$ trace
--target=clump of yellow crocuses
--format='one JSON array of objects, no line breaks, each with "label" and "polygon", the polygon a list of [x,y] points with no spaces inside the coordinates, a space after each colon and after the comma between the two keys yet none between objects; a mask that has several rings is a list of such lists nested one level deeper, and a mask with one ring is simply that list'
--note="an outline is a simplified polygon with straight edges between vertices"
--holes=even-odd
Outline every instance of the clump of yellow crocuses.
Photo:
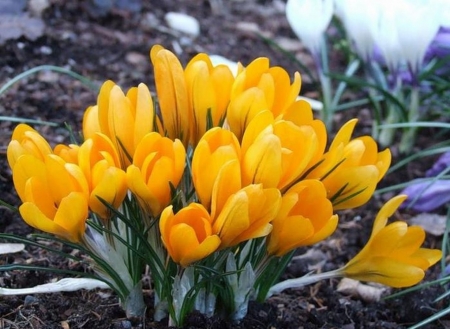
[{"label": "clump of yellow crocuses", "polygon": [[332,235],[338,224],[337,210],[357,207],[368,201],[390,165],[391,155],[388,149],[380,151],[371,136],[351,138],[357,120],[346,122],[327,148],[327,130],[322,121],[314,119],[309,103],[297,99],[301,85],[300,75],[296,72],[292,83],[287,72],[279,67],[271,67],[268,58],[259,58],[245,67],[240,65],[236,76],[224,65],[213,66],[207,54],[199,54],[184,67],[172,52],[158,45],[149,52],[155,73],[156,97],[143,82],[126,93],[112,81],[105,82],[99,92],[97,103],[87,108],[83,122],[84,141],[78,144],[51,146],[35,129],[23,124],[18,125],[13,134],[7,153],[15,187],[22,202],[20,212],[27,224],[64,240],[88,254],[97,277],[106,282],[117,292],[129,316],[141,316],[145,310],[140,283],[145,266],[149,267],[153,282],[155,319],[161,319],[168,315],[172,324],[182,324],[186,314],[194,309],[209,315],[220,309],[237,321],[245,316],[248,300],[261,300],[288,287],[300,286],[322,278],[343,276],[400,287],[416,284],[423,278],[424,271],[441,257],[440,251],[420,248],[424,239],[424,230],[399,222],[386,226],[387,218],[394,213],[403,198],[397,197],[387,202],[376,218],[373,233],[365,248],[344,267],[335,271],[275,284],[296,248],[317,243]]}]

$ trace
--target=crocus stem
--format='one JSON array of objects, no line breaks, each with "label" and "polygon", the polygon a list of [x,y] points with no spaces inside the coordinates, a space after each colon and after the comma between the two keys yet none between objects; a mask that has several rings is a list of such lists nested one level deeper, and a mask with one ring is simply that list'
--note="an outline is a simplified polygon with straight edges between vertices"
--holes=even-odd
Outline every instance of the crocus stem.
[{"label": "crocus stem", "polygon": [[[391,146],[391,145],[393,141],[396,130],[396,128],[388,127],[383,127],[380,132],[378,141],[382,147],[386,147]],[[386,125],[398,123],[399,119],[399,116],[397,112],[396,105],[391,103],[388,109],[388,114],[384,122]]]},{"label": "crocus stem", "polygon": [[[387,116],[384,122],[386,125],[398,123],[400,120],[401,116],[400,112],[401,110],[397,104],[389,100],[388,105],[388,111]],[[396,128],[388,127],[384,127],[381,131],[379,137],[379,142],[382,147],[386,147],[390,146],[393,142],[394,136],[395,136]],[[395,85],[391,94],[396,97],[401,104],[403,101],[402,87],[402,83],[400,77],[397,77]]]},{"label": "crocus stem", "polygon": [[419,104],[420,106],[420,93],[419,86],[412,86],[410,104],[408,115],[408,123],[412,125],[406,129],[402,136],[399,147],[399,151],[404,154],[410,153],[415,141],[418,128],[419,127],[413,124],[420,119]]},{"label": "crocus stem", "polygon": [[313,54],[313,58],[315,62],[317,69],[319,80],[321,85],[323,101],[323,107],[321,113],[321,118],[324,123],[329,130],[333,129],[332,128],[333,112],[332,103],[332,86],[331,81],[329,77],[329,70],[327,49],[325,37],[322,37],[321,46],[318,50],[316,54]]},{"label": "crocus stem", "polygon": [[318,282],[318,281],[335,278],[342,277],[343,275],[342,269],[339,269],[331,271],[317,274],[312,274],[306,275],[302,277],[293,279],[289,279],[278,283],[271,287],[268,292],[266,298],[268,298],[274,294],[278,294],[286,289],[293,288],[300,288],[304,286]]}]

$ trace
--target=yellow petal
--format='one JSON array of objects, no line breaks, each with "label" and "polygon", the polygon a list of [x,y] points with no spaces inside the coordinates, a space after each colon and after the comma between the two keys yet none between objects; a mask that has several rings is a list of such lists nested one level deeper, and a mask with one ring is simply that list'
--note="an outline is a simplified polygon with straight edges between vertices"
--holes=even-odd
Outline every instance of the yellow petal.
[{"label": "yellow petal", "polygon": [[230,196],[238,191],[241,187],[241,174],[239,161],[236,159],[229,161],[222,166],[218,173],[213,186],[211,200],[211,216],[214,218],[221,212],[226,202]]},{"label": "yellow petal", "polygon": [[346,276],[357,280],[375,282],[397,288],[408,287],[416,284],[422,280],[424,276],[424,271],[420,268],[397,261],[393,261],[387,258],[381,257],[375,257],[367,261],[360,263],[353,268],[351,272],[345,272]]},{"label": "yellow petal", "polygon": [[378,213],[374,222],[371,238],[378,234],[379,231],[384,227],[385,227],[388,219],[390,217],[395,213],[400,205],[407,197],[406,195],[399,195],[392,198],[383,205],[383,206]]},{"label": "yellow petal", "polygon": [[269,236],[267,249],[269,254],[275,255],[279,257],[296,248],[302,245],[302,242],[314,234],[314,228],[311,223],[310,220],[302,216],[291,216],[289,217],[283,217],[282,220],[276,220],[272,222],[273,229]]},{"label": "yellow petal", "polygon": [[42,180],[46,182],[47,180],[47,174],[46,167],[43,161],[38,159],[32,155],[23,155],[18,158],[13,168],[13,178],[14,186],[20,199],[25,203],[25,187],[27,182],[29,178],[33,177],[37,177]]},{"label": "yellow petal", "polygon": [[261,183],[266,187],[276,187],[280,180],[282,172],[282,152],[280,139],[269,130],[265,129],[258,137],[255,141],[248,149],[244,156],[242,164],[242,181],[243,185],[256,184]]},{"label": "yellow petal", "polygon": [[97,105],[93,106],[91,106],[86,109],[83,116],[82,131],[83,129],[83,137],[85,140],[92,137],[95,133],[100,132],[101,132],[101,129],[99,119],[99,110]]},{"label": "yellow petal", "polygon": [[100,199],[102,199],[110,205],[117,209],[124,199],[127,191],[126,178],[126,174],[121,169],[113,167],[109,167],[106,171],[102,171],[98,180],[93,187],[89,200],[89,206],[91,210],[102,218],[107,219],[110,215],[110,211],[103,203]]}]

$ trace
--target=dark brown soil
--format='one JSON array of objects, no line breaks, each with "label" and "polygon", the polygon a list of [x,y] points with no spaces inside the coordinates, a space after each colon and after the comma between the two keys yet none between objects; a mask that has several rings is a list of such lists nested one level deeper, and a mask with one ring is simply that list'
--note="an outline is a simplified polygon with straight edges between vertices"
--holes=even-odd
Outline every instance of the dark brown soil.
[{"label": "dark brown soil", "polygon": [[[281,65],[292,73],[300,68],[284,54],[273,48],[258,35],[261,34],[277,40],[289,38],[290,45],[307,66],[312,67],[310,58],[292,34],[283,14],[283,0],[271,0],[225,1],[221,11],[214,14],[210,3],[221,3],[211,0],[174,1],[170,0],[144,1],[141,9],[135,12],[119,7],[127,1],[111,1],[118,4],[102,16],[92,7],[95,0],[49,0],[49,5],[42,15],[45,26],[44,34],[32,42],[24,37],[6,41],[0,48],[0,85],[27,69],[46,64],[66,67],[87,77],[96,85],[110,78],[126,89],[141,82],[152,85],[152,72],[148,55],[150,47],[154,44],[160,44],[172,50],[179,49],[178,55],[184,64],[198,52],[217,54],[248,64],[252,59],[262,56],[269,57],[273,65]],[[443,287],[434,286],[397,298],[375,302],[368,302],[336,292],[338,281],[325,281],[298,291],[289,291],[271,298],[264,304],[252,303],[247,317],[238,324],[215,318],[209,319],[197,313],[190,314],[184,328],[346,328],[405,328],[432,315],[447,305],[448,299],[435,304],[434,299],[445,291]],[[106,291],[97,291],[4,297],[0,297],[0,328],[118,328],[167,328],[167,321],[154,322],[152,315],[151,290],[144,290],[149,305],[145,319],[133,323],[126,319],[115,295]],[[68,134],[63,123],[68,123],[78,132],[84,108],[96,101],[96,90],[92,90],[72,78],[47,71],[28,77],[0,96],[0,115],[55,122],[58,126],[38,125],[34,126],[52,143],[67,142]],[[366,207],[340,214],[341,220],[338,230],[333,237],[314,248],[326,256],[327,261],[321,269],[328,270],[340,267],[360,250],[369,237],[373,220],[381,201],[375,198]],[[35,248],[27,248],[24,252],[0,258],[0,265],[27,262],[43,266],[84,271],[83,266]],[[18,200],[12,187],[11,174],[6,161],[6,147],[16,122],[0,121],[0,199],[17,206]],[[197,18],[201,25],[201,34],[196,40],[188,40],[169,31],[164,21],[164,14],[170,11],[184,12]],[[60,277],[52,273],[23,271],[2,272],[0,279],[0,286],[12,288],[30,287]],[[0,207],[0,232],[26,235],[33,231],[13,212]],[[416,163],[384,179],[384,186],[419,177],[430,164]],[[364,108],[336,117],[338,125],[353,115],[360,118],[359,134],[370,133],[370,112]],[[292,262],[283,278],[305,275],[315,263],[310,258]],[[302,94],[317,97],[316,88],[304,74]],[[450,321],[444,317],[426,328],[448,328]],[[428,237],[426,246],[440,248],[440,238]],[[441,270],[436,266],[427,274],[426,281],[437,278]],[[420,136],[420,146],[434,142],[426,140],[434,133],[429,131]],[[337,56],[332,64],[339,67],[340,62]],[[255,33],[251,25],[258,27],[259,32]]]}]

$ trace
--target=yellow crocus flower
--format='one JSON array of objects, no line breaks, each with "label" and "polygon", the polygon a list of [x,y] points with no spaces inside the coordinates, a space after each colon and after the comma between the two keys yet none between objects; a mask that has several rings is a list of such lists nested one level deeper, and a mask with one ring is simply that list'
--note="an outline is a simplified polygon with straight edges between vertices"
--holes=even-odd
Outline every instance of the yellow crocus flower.
[{"label": "yellow crocus flower", "polygon": [[20,156],[25,154],[29,154],[33,155],[39,159],[44,160],[45,156],[49,154],[53,153],[51,148],[48,142],[35,130],[29,126],[25,124],[19,124],[14,130],[9,144],[7,150],[7,158],[10,168],[13,168],[17,160]]},{"label": "yellow crocus flower", "polygon": [[243,188],[228,198],[221,211],[213,221],[213,232],[219,236],[221,240],[221,248],[231,247],[250,239],[266,236],[271,232],[273,226],[269,223],[277,216],[281,202],[281,194],[279,190],[275,188],[263,188],[262,184],[253,184]]},{"label": "yellow crocus flower", "polygon": [[391,154],[389,149],[379,152],[376,142],[372,137],[366,136],[350,139],[357,121],[355,118],[346,123],[339,131],[333,141],[328,151],[324,155],[320,162],[306,177],[311,178],[321,179],[327,190],[328,197],[332,200],[335,210],[352,208],[357,207],[367,202],[372,195],[376,188],[377,184],[385,174],[391,162]]},{"label": "yellow crocus flower", "polygon": [[340,270],[344,276],[358,280],[376,282],[398,288],[411,286],[421,281],[424,276],[424,271],[441,259],[443,253],[439,250],[435,249],[420,248],[424,241],[425,235],[423,228],[416,226],[409,226],[404,222],[399,221],[386,225],[389,217],[392,216],[402,202],[406,199],[406,195],[399,195],[388,201],[380,210],[375,220],[371,236],[363,249]]},{"label": "yellow crocus flower", "polygon": [[300,177],[312,160],[317,157],[318,141],[315,130],[311,126],[307,125],[297,126],[293,121],[279,120],[273,122],[271,111],[264,111],[259,113],[249,125],[245,131],[242,143],[242,178],[243,186],[250,184],[262,183],[266,187],[275,187],[282,189],[288,186]]},{"label": "yellow crocus flower", "polygon": [[194,151],[192,162],[192,180],[198,197],[200,201],[206,209],[211,210],[211,203],[213,199],[216,200],[214,210],[212,210],[212,215],[220,211],[228,197],[232,194],[236,192],[241,188],[240,153],[240,145],[235,135],[231,132],[222,128],[216,127],[207,131],[202,137]]},{"label": "yellow crocus flower", "polygon": [[294,82],[291,84],[288,73],[280,67],[270,67],[269,59],[262,57],[253,61],[245,68],[241,67],[232,87],[230,104],[227,111],[227,123],[236,136],[241,140],[245,130],[256,115],[262,111],[269,110],[273,115],[276,118],[283,114],[295,101],[300,89],[301,83],[300,74],[296,72],[294,78]]},{"label": "yellow crocus flower", "polygon": [[232,73],[226,65],[213,66],[209,57],[207,54],[201,53],[196,56],[189,62],[184,71],[190,107],[190,137],[191,143],[195,146],[206,131],[211,128],[220,125],[225,118],[226,110],[230,100],[230,92],[234,78]]},{"label": "yellow crocus flower", "polygon": [[216,251],[221,242],[220,238],[212,232],[211,222],[211,218],[207,210],[201,204],[191,203],[175,214],[173,212],[173,207],[169,206],[163,210],[159,223],[162,240],[172,260],[184,267],[204,258]]},{"label": "yellow crocus flower", "polygon": [[137,145],[145,135],[153,130],[154,118],[154,111],[152,98],[148,87],[142,83],[135,87],[131,88],[125,95],[119,86],[115,85],[113,81],[106,81],[101,88],[98,97],[97,105],[89,107],[86,111],[83,118],[83,134],[85,139],[90,138],[98,132],[102,133],[109,137],[118,151],[120,156],[122,168],[124,168],[130,163]]},{"label": "yellow crocus flower", "polygon": [[106,135],[99,133],[95,133],[92,137],[87,139],[79,148],[78,153],[78,163],[84,174],[88,182],[90,194],[89,199],[89,208],[103,219],[108,219],[110,216],[110,209],[100,200],[102,199],[110,205],[117,209],[125,198],[127,190],[126,178],[126,174],[121,168],[119,156],[112,142]]},{"label": "yellow crocus flower", "polygon": [[88,185],[81,170],[77,165],[66,162],[54,154],[45,156],[44,161],[32,155],[27,154],[18,158],[13,170],[13,178],[16,189],[23,203],[19,208],[22,217],[29,225],[46,232],[58,235],[73,242],[79,242],[85,230],[85,222],[88,215]]},{"label": "yellow crocus flower", "polygon": [[241,140],[247,127],[254,117],[261,112],[269,109],[265,96],[264,91],[256,87],[252,87],[244,91],[230,101],[227,111],[226,124],[239,140]]},{"label": "yellow crocus flower", "polygon": [[338,216],[333,214],[333,208],[331,203],[327,198],[325,187],[319,180],[303,180],[290,188],[283,196],[280,210],[275,219],[271,222],[273,229],[268,238],[267,252],[277,256],[281,256],[294,249],[303,246],[311,245],[320,241],[331,235],[336,229],[338,222]]},{"label": "yellow crocus flower", "polygon": [[159,114],[161,117],[163,129],[160,133],[172,139],[180,139],[186,147],[188,143],[190,131],[188,94],[184,74],[183,68],[177,57],[173,53],[159,45],[156,45],[151,48],[150,56],[154,69],[155,82],[159,105]]},{"label": "yellow crocus flower", "polygon": [[174,141],[155,132],[151,132],[145,136],[137,147],[134,155],[133,162],[127,169],[127,181],[129,189],[136,195],[143,208],[150,214],[155,217],[159,215],[164,208],[169,205],[171,198],[171,191],[170,184],[177,188],[184,171],[186,153],[183,144],[177,139]]},{"label": "yellow crocus flower", "polygon": [[328,140],[326,127],[324,122],[313,117],[313,112],[310,103],[304,100],[297,100],[289,106],[283,114],[275,119],[278,120],[292,121],[296,126],[308,126],[312,127],[315,132],[317,139],[317,149],[315,155],[311,159],[308,168],[312,165],[317,164],[323,156]]},{"label": "yellow crocus flower", "polygon": [[277,117],[286,111],[286,110],[296,99],[299,93],[301,86],[301,77],[297,71],[294,75],[294,80],[292,85],[288,72],[281,67],[271,67],[269,59],[265,57],[261,57],[254,60],[245,68],[241,68],[235,80],[232,91],[231,98],[234,99],[243,92],[253,87],[259,88],[263,93],[269,110],[273,113],[274,117]]}]

